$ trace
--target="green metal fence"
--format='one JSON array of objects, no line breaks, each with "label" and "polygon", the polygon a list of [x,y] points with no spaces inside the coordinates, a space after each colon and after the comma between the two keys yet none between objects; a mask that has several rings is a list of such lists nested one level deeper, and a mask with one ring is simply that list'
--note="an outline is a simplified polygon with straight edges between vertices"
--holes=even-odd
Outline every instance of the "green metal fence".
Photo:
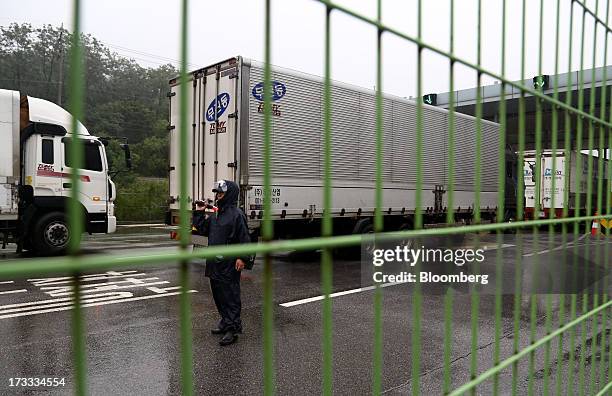
[{"label": "green metal fence", "polygon": [[[332,12],[345,14],[377,29],[376,73],[377,87],[382,87],[382,36],[390,35],[415,44],[417,49],[417,190],[415,229],[401,232],[384,232],[381,206],[383,202],[382,175],[382,93],[378,89],[376,104],[376,208],[374,224],[377,240],[495,231],[500,244],[502,232],[524,228],[530,229],[534,235],[560,227],[565,242],[570,233],[575,237],[584,232],[584,225],[610,214],[610,187],[600,179],[596,187],[591,182],[595,164],[602,175],[604,161],[588,159],[588,195],[597,188],[597,207],[587,202],[587,216],[570,216],[566,205],[563,217],[546,219],[525,221],[523,202],[518,200],[518,220],[512,223],[504,222],[504,199],[500,193],[497,223],[481,224],[479,211],[475,211],[474,225],[438,229],[424,229],[421,205],[423,149],[422,82],[422,58],[424,50],[436,53],[449,60],[450,92],[456,87],[452,72],[458,63],[473,70],[477,73],[476,86],[480,88],[483,75],[500,81],[499,123],[501,127],[499,181],[503,191],[505,170],[504,153],[507,123],[504,91],[511,86],[520,90],[519,111],[519,175],[523,174],[523,152],[525,148],[525,95],[536,97],[536,158],[540,158],[543,145],[542,138],[542,104],[553,105],[551,149],[557,149],[559,117],[565,121],[564,151],[582,150],[583,133],[588,135],[588,149],[603,147],[610,141],[612,116],[603,105],[599,114],[595,114],[594,70],[588,106],[585,97],[584,70],[590,58],[594,68],[597,45],[593,45],[593,54],[586,54],[584,48],[586,19],[593,20],[595,41],[599,28],[604,32],[603,59],[607,62],[609,0],[605,4],[605,21],[599,17],[599,1],[591,8],[579,0],[564,0],[572,9],[569,22],[571,43],[575,16],[582,18],[578,105],[574,107],[571,93],[562,101],[558,92],[558,78],[553,80],[554,94],[549,97],[539,90],[509,80],[505,75],[507,12],[508,4],[503,0],[500,50],[501,74],[484,69],[481,64],[481,0],[478,1],[477,62],[473,63],[454,55],[455,1],[450,0],[450,52],[426,43],[422,37],[422,0],[417,5],[418,30],[416,37],[382,24],[382,0],[377,1],[377,16],[370,17],[329,1],[317,0],[326,10],[325,22],[324,159],[324,207],[331,208],[331,116],[334,105],[331,100],[331,69],[330,29]],[[188,291],[190,259],[256,253],[263,256],[264,297],[263,302],[264,394],[275,394],[273,287],[271,252],[322,249],[321,286],[323,294],[322,393],[330,395],[333,389],[333,364],[332,347],[333,325],[331,293],[332,287],[332,248],[357,245],[375,236],[333,236],[331,211],[324,211],[321,237],[298,240],[274,241],[269,198],[264,200],[262,242],[248,245],[218,246],[192,252],[188,250],[190,217],[187,199],[187,163],[180,165],[180,251],[149,255],[106,257],[79,255],[81,214],[76,205],[70,206],[70,225],[74,231],[68,257],[26,260],[4,264],[0,268],[1,278],[63,272],[74,273],[75,303],[72,319],[72,336],[76,394],[86,394],[87,378],[85,337],[86,331],[81,304],[79,275],[88,271],[139,265],[152,265],[167,262],[179,262],[182,292],[180,296],[180,334],[183,394],[193,394],[191,307]],[[531,296],[529,346],[519,349],[521,306],[520,285],[516,286],[513,314],[514,353],[502,360],[500,349],[502,306],[501,290],[495,296],[495,356],[489,367],[477,367],[479,296],[475,290],[471,295],[471,348],[470,381],[455,389],[451,388],[452,327],[453,293],[449,290],[444,298],[443,392],[452,395],[478,392],[479,383],[492,382],[494,393],[509,390],[498,387],[502,370],[512,368],[512,393],[517,391],[518,364],[521,359],[529,359],[529,393],[533,393],[535,352],[545,350],[544,388],[546,392],[558,394],[571,393],[576,379],[580,394],[610,394],[612,383],[607,375],[612,368],[612,350],[609,337],[597,341],[596,332],[601,328],[604,336],[610,325],[609,317],[612,305],[605,287],[602,292],[546,296],[546,336],[536,339],[536,296]],[[551,383],[549,363],[555,353],[561,370],[564,337],[570,338],[569,367],[574,365],[574,349],[577,342],[585,351],[588,321],[592,328],[592,357],[609,351],[609,356],[600,358],[596,382],[596,363],[592,362],[588,376],[585,370],[585,353],[581,353],[578,378],[573,378],[573,369],[568,370],[570,391],[562,388],[561,375],[557,375],[555,384]],[[270,0],[265,0],[265,164],[264,196],[271,196],[272,177],[269,166],[271,155],[271,80],[270,61],[273,39],[271,35]],[[376,287],[374,294],[374,340],[372,393],[381,394],[383,365],[382,288]],[[417,286],[412,297],[412,393],[420,394],[422,292]],[[83,116],[82,54],[77,33],[72,42],[69,109],[76,119]],[[181,83],[187,82],[188,1],[183,0],[181,11]],[[448,127],[449,165],[448,223],[453,223],[453,162],[455,127],[452,115]],[[187,90],[181,90],[180,156],[187,159]],[[556,2],[555,76],[564,71],[559,56],[560,0]],[[525,81],[526,0],[522,0],[522,35],[521,78]],[[539,74],[542,74],[542,49],[544,2],[540,0],[539,37]],[[81,1],[74,0],[73,32],[80,32]],[[71,154],[75,164],[83,163],[82,146],[72,143]],[[558,298],[559,313],[557,323],[552,323],[553,298]],[[479,201],[481,169],[476,167],[476,207]],[[482,119],[482,98],[477,90],[476,117]],[[78,195],[80,180],[75,172],[72,176],[73,194]],[[605,86],[601,91],[601,103],[606,103],[610,94]],[[478,122],[476,157],[480,152],[481,130]],[[571,79],[572,50],[570,46],[567,76]],[[570,140],[570,132],[576,128],[575,146]],[[519,182],[518,197],[524,196],[524,186]],[[501,257],[498,253],[496,270],[501,273]],[[453,115],[456,107],[451,98],[449,110]],[[556,352],[550,349],[556,339],[559,345]],[[580,197],[578,193],[575,205],[580,208]],[[537,197],[535,213],[540,210]],[[596,209],[600,216],[590,216]],[[564,310],[569,299],[569,313]],[[536,197],[542,194],[537,186]],[[517,260],[517,272],[521,263]]]}]

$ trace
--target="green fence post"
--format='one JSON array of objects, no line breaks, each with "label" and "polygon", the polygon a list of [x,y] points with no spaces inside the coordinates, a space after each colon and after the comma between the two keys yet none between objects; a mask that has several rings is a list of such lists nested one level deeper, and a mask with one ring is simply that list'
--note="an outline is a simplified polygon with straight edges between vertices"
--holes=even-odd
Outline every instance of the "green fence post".
[{"label": "green fence post", "polygon": [[[265,53],[264,76],[264,209],[262,229],[262,237],[265,244],[273,239],[273,229],[271,215],[271,150],[272,136],[271,91],[272,87],[271,76],[271,9],[270,0],[266,0],[265,5]],[[263,344],[264,354],[264,395],[272,395],[275,391],[274,368],[274,321],[272,264],[270,254],[266,253],[264,257],[263,280],[264,295],[263,308],[263,322],[264,340]]]},{"label": "green fence post", "polygon": [[[193,374],[191,305],[189,293],[189,261],[184,259],[180,261],[179,274],[181,289],[180,302],[181,372],[182,393],[186,395],[193,395]],[[188,151],[187,105],[188,101],[187,90],[189,77],[187,68],[188,62],[188,0],[181,0],[181,45],[180,84],[180,115],[179,144],[180,158],[186,159]],[[188,163],[184,159],[179,165],[180,210],[179,214],[180,246],[181,251],[186,252],[190,240],[191,230],[191,218],[188,209],[189,202],[188,197]]]},{"label": "green fence post", "polygon": [[[73,0],[73,32],[71,38],[69,86],[69,109],[72,115],[71,120],[71,130],[72,136],[68,154],[71,160],[72,169],[70,177],[72,186],[68,208],[68,217],[70,236],[68,251],[71,256],[70,260],[77,262],[78,258],[83,227],[82,213],[78,203],[80,187],[80,171],[82,167],[84,154],[81,139],[77,138],[78,122],[83,116],[83,102],[84,98],[83,83],[83,66],[81,42],[81,4],[80,0]],[[74,271],[73,293],[74,297],[74,306],[72,314],[72,333],[73,355],[75,375],[75,392],[78,396],[87,394],[86,331],[83,314],[80,280],[81,271]]]},{"label": "green fence post", "polygon": [[[453,289],[448,287],[444,299],[444,374],[443,393],[446,394],[451,390],[451,362],[453,333],[452,335]],[[448,224],[454,224],[454,160],[455,108],[453,95],[449,95],[449,101],[448,148],[448,166],[447,209],[447,216],[446,220]],[[454,0],[450,0],[450,25],[449,52],[452,56],[454,52],[454,41],[455,13]],[[449,60],[449,92],[454,92],[454,61],[451,57]]]},{"label": "green fence post", "polygon": [[[333,233],[331,213],[332,205],[331,176],[331,116],[332,112],[331,103],[331,30],[331,8],[326,5],[325,14],[325,40],[324,44],[325,52],[324,66],[325,70],[324,79],[324,181],[324,212],[321,233],[323,237],[331,237]],[[322,283],[321,288],[324,296],[323,305],[323,339],[322,343],[323,361],[323,394],[329,396],[333,395],[333,316],[331,294],[333,287],[332,248],[325,248],[322,253],[321,262],[321,275]]]}]

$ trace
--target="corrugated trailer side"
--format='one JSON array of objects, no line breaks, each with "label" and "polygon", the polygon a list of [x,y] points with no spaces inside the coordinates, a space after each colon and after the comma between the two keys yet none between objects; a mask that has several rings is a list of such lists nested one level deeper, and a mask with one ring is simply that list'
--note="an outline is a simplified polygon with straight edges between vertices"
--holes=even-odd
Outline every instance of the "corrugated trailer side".
[{"label": "corrugated trailer side", "polygon": [[[272,71],[273,88],[272,115],[272,159],[273,193],[272,199],[273,217],[291,218],[318,217],[322,216],[323,174],[323,82],[321,78],[290,70],[274,67]],[[341,83],[332,82],[332,148],[333,206],[331,211],[334,216],[369,215],[374,213],[375,167],[375,92]],[[414,212],[417,179],[416,168],[416,104],[406,99],[385,95],[383,101],[383,208],[386,214],[406,214]],[[476,159],[476,118],[455,113],[454,209],[469,213],[474,207],[476,161],[480,161],[481,170],[480,208],[493,212],[498,199],[499,128],[497,124],[486,121],[481,121],[481,157]],[[263,91],[259,90],[263,82],[263,64],[243,59],[242,77],[249,79],[248,125],[241,126],[243,140],[247,134],[248,169],[240,180],[247,188],[245,211],[253,218],[258,217],[263,206],[262,188],[263,180]],[[434,107],[423,106],[423,148],[422,201],[423,209],[433,209],[435,205],[434,187],[441,184],[444,190],[448,190],[448,111]],[[442,195],[442,205],[447,206],[447,194]]]},{"label": "corrugated trailer side", "polygon": [[[168,223],[177,224],[179,192],[178,173],[180,162],[188,165],[188,201],[213,199],[211,187],[216,179],[236,180],[241,188],[240,204],[247,214],[251,228],[257,228],[263,215],[264,139],[264,65],[238,56],[192,72],[188,85],[188,158],[178,158],[179,106],[180,90],[177,79],[171,80],[170,105],[170,207]],[[292,70],[272,67],[271,100],[272,125],[271,132],[272,218],[276,220],[278,234],[311,228],[316,233],[320,229],[315,220],[323,216],[323,95],[324,83],[321,78]],[[333,196],[331,211],[336,232],[359,232],[373,215],[375,207],[376,159],[375,92],[343,83],[332,82],[332,174]],[[417,105],[412,101],[386,94],[383,99],[383,207],[386,229],[410,226],[416,207],[417,175]],[[473,117],[455,113],[453,203],[457,219],[472,219],[475,208],[475,191],[480,191],[480,210],[484,218],[493,218],[498,202],[498,167],[500,156],[498,140],[499,126],[482,119],[480,156],[476,156],[477,122]],[[449,116],[447,110],[424,105],[423,110],[422,175],[422,206],[427,222],[444,222],[448,204],[449,172],[448,134]],[[482,170],[479,187],[476,182],[477,164]]]}]

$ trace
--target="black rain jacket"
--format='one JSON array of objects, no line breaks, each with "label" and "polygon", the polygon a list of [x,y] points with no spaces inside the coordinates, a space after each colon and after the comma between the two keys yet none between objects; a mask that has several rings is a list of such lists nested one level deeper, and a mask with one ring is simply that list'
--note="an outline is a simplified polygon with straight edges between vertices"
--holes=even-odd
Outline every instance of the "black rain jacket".
[{"label": "black rain jacket", "polygon": [[[249,235],[246,216],[242,210],[237,207],[239,188],[237,184],[231,181],[225,180],[228,188],[223,198],[217,202],[218,212],[206,216],[203,211],[195,211],[193,215],[193,226],[197,229],[193,232],[208,238],[208,246],[248,243],[251,241]],[[240,272],[235,269],[236,258],[241,258],[247,266],[252,262],[253,258],[249,256],[239,257],[231,257],[217,256],[217,257],[206,260],[205,276],[218,281],[227,282],[236,282],[240,280]]]}]

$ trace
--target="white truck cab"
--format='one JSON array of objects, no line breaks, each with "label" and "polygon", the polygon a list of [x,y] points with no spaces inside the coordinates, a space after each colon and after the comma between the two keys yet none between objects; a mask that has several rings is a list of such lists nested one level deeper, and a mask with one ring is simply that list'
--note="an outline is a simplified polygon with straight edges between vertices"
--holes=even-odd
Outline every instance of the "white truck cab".
[{"label": "white truck cab", "polygon": [[[7,242],[17,242],[19,251],[23,249],[32,250],[45,254],[61,253],[67,246],[71,235],[67,218],[68,204],[71,200],[72,181],[71,176],[75,171],[69,157],[70,145],[74,138],[82,139],[84,151],[83,168],[77,170],[81,181],[77,203],[82,209],[85,231],[89,233],[113,233],[116,229],[116,218],[114,214],[115,186],[109,175],[109,166],[103,141],[99,138],[91,135],[79,121],[76,136],[72,134],[71,127],[72,116],[65,110],[52,102],[23,95],[16,91],[0,90],[0,137],[3,143],[0,148],[0,231],[3,237],[3,249]],[[126,160],[130,151],[126,149]]]}]

